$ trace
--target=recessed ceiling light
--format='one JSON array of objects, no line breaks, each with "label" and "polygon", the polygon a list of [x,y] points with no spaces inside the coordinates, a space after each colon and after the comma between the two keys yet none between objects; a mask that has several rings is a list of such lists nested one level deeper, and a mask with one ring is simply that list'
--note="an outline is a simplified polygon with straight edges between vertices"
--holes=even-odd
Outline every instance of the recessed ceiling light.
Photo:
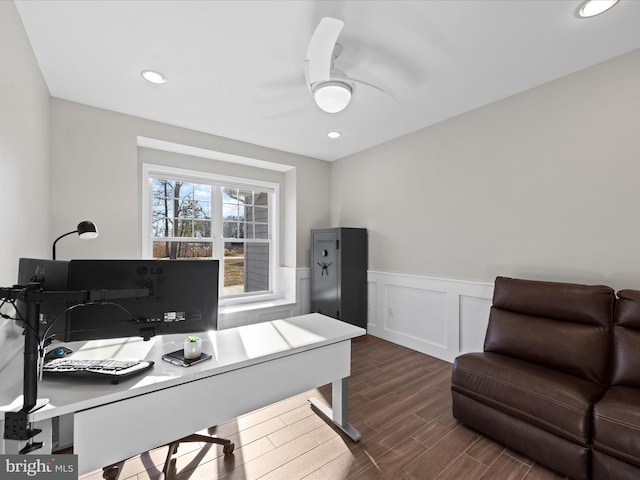
[{"label": "recessed ceiling light", "polygon": [[586,0],[580,8],[578,13],[580,17],[586,18],[595,16],[608,10],[614,6],[619,0]]},{"label": "recessed ceiling light", "polygon": [[162,74],[158,72],[150,70],[145,70],[141,72],[143,78],[151,83],[156,84],[164,84],[167,82],[167,78]]},{"label": "recessed ceiling light", "polygon": [[326,134],[327,136],[328,137],[332,139],[336,139],[340,137],[341,137],[342,133],[337,131],[331,131]]}]

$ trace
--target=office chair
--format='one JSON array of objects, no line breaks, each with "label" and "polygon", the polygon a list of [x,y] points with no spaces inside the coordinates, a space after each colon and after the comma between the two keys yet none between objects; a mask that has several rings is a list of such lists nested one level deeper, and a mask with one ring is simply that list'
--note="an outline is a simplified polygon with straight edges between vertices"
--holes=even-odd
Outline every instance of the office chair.
[{"label": "office chair", "polygon": [[169,448],[162,472],[158,480],[169,480],[175,476],[175,459],[172,458],[177,451],[180,444],[190,442],[199,442],[223,445],[223,453],[226,455],[231,455],[234,450],[234,443],[227,439],[217,438],[214,434],[216,427],[214,426],[206,430],[209,435],[192,434],[170,443],[168,446]]},{"label": "office chair", "polygon": [[[223,452],[225,456],[233,453],[235,446],[230,440],[216,437],[214,435],[216,427],[214,426],[207,429],[209,436],[198,434],[192,434],[170,443],[163,469],[158,480],[169,480],[175,477],[175,459],[172,458],[177,451],[180,443],[195,442],[199,442],[223,445]],[[103,468],[103,478],[106,480],[117,480],[125,462],[123,461]]]}]

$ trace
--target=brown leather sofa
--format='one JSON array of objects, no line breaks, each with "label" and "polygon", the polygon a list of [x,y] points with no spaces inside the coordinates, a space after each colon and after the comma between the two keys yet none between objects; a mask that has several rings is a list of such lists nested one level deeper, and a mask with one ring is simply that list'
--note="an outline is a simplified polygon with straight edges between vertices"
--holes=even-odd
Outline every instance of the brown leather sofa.
[{"label": "brown leather sofa", "polygon": [[618,293],[613,325],[610,387],[602,399],[595,403],[593,429],[593,480],[640,480],[640,291],[623,290]]},{"label": "brown leather sofa", "polygon": [[464,354],[455,359],[452,378],[453,415],[463,423],[493,438],[532,459],[576,480],[640,479],[640,292],[626,290],[619,293],[620,299],[617,303],[614,291],[609,287],[523,280],[498,277],[495,282],[494,295],[483,352]]}]

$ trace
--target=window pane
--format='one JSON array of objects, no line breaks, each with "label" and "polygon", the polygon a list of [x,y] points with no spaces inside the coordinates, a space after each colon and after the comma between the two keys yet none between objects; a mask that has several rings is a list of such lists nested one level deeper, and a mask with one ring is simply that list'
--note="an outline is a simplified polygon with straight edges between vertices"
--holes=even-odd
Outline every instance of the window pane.
[{"label": "window pane", "polygon": [[255,224],[254,227],[254,237],[252,238],[259,239],[269,239],[269,235],[268,226],[267,224]]},{"label": "window pane", "polygon": [[223,188],[222,191],[223,197],[222,201],[225,203],[237,203],[238,193],[238,189],[230,188]]},{"label": "window pane", "polygon": [[266,243],[257,243],[247,242],[244,249],[245,265],[245,292],[269,291],[269,245]]},{"label": "window pane", "polygon": [[178,219],[176,226],[175,237],[190,237],[194,236],[193,233],[193,221],[191,220]]},{"label": "window pane", "polygon": [[188,258],[211,258],[213,253],[213,246],[212,242],[181,242],[159,241],[153,241],[153,258],[165,258],[169,259]]},{"label": "window pane", "polygon": [[225,203],[223,206],[223,219],[226,220],[238,220],[239,216],[238,204],[229,204]]},{"label": "window pane", "polygon": [[173,202],[165,198],[158,198],[154,200],[154,205],[152,206],[154,219],[156,217],[173,217]]},{"label": "window pane", "polygon": [[268,206],[268,199],[269,195],[268,193],[260,192],[256,192],[254,196],[254,204],[257,205],[264,206]]},{"label": "window pane", "polygon": [[173,236],[173,223],[171,219],[160,217],[154,219],[152,225],[152,237],[164,237]]},{"label": "window pane", "polygon": [[269,245],[265,243],[254,243],[250,242],[244,243],[226,242],[224,252],[224,265],[225,269],[224,290],[224,295],[232,295],[250,292],[269,291]]},{"label": "window pane", "polygon": [[182,201],[186,199],[193,199],[194,184],[187,182],[181,182],[175,181],[175,190],[174,197],[178,198]]},{"label": "window pane", "polygon": [[173,196],[174,182],[168,180],[158,179],[152,179],[152,193],[154,197],[158,196],[171,197]]},{"label": "window pane", "polygon": [[238,201],[242,204],[252,204],[253,202],[253,192],[251,191],[239,190],[238,195]]},{"label": "window pane", "polygon": [[194,232],[194,237],[201,238],[211,238],[211,221],[204,221],[198,220],[193,222]]},{"label": "window pane", "polygon": [[254,217],[253,221],[257,222],[266,223],[268,222],[268,209],[265,207],[261,207],[258,206],[254,207]]},{"label": "window pane", "polygon": [[196,218],[211,219],[211,202],[207,201],[199,201],[198,204],[199,211],[199,215],[196,216]]},{"label": "window pane", "polygon": [[254,218],[253,211],[253,207],[251,206],[242,206],[241,204],[240,210],[242,217],[245,221],[249,222],[253,221],[253,216]]},{"label": "window pane", "polygon": [[195,201],[193,195],[193,184],[176,182],[176,197],[178,200],[177,212],[179,217],[184,218],[194,218],[194,203]]},{"label": "window pane", "polygon": [[230,295],[244,293],[244,243],[236,243],[226,242],[224,249],[224,295]]},{"label": "window pane", "polygon": [[196,201],[202,202],[206,202],[210,201],[211,197],[211,185],[206,185],[196,184],[194,187],[194,197]]},{"label": "window pane", "polygon": [[243,229],[242,225],[237,222],[229,222],[225,221],[223,224],[223,237],[228,238],[243,238]]}]

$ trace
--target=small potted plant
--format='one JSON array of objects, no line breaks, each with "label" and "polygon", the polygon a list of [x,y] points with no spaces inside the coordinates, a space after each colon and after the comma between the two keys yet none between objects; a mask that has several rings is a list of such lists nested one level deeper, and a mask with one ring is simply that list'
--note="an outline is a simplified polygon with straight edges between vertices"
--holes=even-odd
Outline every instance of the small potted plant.
[{"label": "small potted plant", "polygon": [[191,359],[196,359],[200,357],[202,352],[202,339],[199,337],[191,335],[186,338],[184,342],[184,358],[188,360]]}]

